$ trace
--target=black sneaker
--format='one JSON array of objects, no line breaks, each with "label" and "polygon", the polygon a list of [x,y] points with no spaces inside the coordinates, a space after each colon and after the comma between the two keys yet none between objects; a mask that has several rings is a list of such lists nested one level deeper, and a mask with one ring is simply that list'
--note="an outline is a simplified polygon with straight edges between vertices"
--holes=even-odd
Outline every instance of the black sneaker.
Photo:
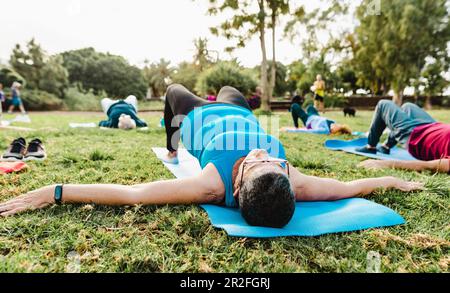
[{"label": "black sneaker", "polygon": [[46,159],[47,157],[46,152],[41,140],[37,139],[35,139],[29,143],[26,154],[24,160],[25,161],[29,161],[36,160],[41,161]]},{"label": "black sneaker", "polygon": [[26,152],[26,142],[24,138],[18,138],[11,143],[9,147],[1,157],[1,161],[6,162],[14,162],[23,160],[24,156]]},{"label": "black sneaker", "polygon": [[354,150],[361,153],[371,154],[375,154],[377,153],[377,149],[375,148],[370,148],[367,146],[363,146],[365,147],[357,148]]},{"label": "black sneaker", "polygon": [[384,146],[381,146],[377,147],[377,152],[379,152],[386,155],[390,155],[390,149]]}]

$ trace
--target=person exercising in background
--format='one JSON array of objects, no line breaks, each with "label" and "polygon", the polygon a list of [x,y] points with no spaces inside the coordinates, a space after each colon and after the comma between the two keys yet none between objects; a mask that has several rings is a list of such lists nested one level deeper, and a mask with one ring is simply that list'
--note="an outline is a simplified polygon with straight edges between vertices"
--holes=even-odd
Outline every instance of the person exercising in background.
[{"label": "person exercising in background", "polygon": [[369,194],[379,188],[393,188],[405,191],[423,189],[423,184],[406,181],[392,177],[362,179],[349,182],[341,182],[337,180],[304,175],[288,163],[283,146],[279,140],[265,132],[251,111],[243,95],[235,88],[225,87],[220,90],[216,102],[210,102],[196,96],[180,85],[170,85],[166,94],[164,115],[167,138],[167,155],[165,159],[171,163],[178,163],[177,154],[180,138],[186,148],[199,162],[202,169],[201,173],[189,178],[159,181],[131,186],[101,184],[87,185],[55,185],[42,188],[6,202],[0,205],[0,215],[5,216],[12,215],[26,210],[46,207],[54,203],[91,203],[107,205],[125,205],[208,204],[224,205],[230,207],[239,208],[243,217],[250,225],[279,228],[289,223],[295,211],[295,201],[331,201]]},{"label": "person exercising in background", "polygon": [[[393,102],[388,100],[381,100],[377,105],[371,126],[368,138],[368,145],[355,150],[360,152],[372,154],[380,153],[385,154],[390,154],[390,150],[399,143],[406,144],[409,153],[420,161],[381,161],[369,160],[361,163],[360,166],[368,168],[395,168],[420,171],[423,170],[431,170],[441,172],[449,172],[450,164],[450,124],[439,123],[421,108],[414,104],[410,103],[405,103],[401,108]],[[387,127],[391,130],[387,140],[384,144],[377,146],[383,133]]]},{"label": "person exercising in background", "polygon": [[321,74],[317,75],[316,80],[313,85],[311,89],[314,93],[315,94],[314,98],[315,104],[315,108],[319,110],[320,112],[325,113],[325,103],[324,105],[325,93],[326,85],[322,78]]},{"label": "person exercising in background", "polygon": [[[306,128],[305,132],[320,134],[353,134],[349,126],[336,123],[336,122],[325,117],[321,117],[317,110],[314,106],[309,106],[306,112],[303,110],[299,103],[293,101],[290,111],[292,115],[293,121],[296,129],[299,129],[299,124],[298,120],[300,119],[303,123]],[[282,128],[281,131],[287,131],[291,130],[291,128]]]},{"label": "person exercising in background", "polygon": [[20,97],[20,92],[21,84],[18,82],[13,82],[11,89],[12,103],[9,108],[8,111],[9,114],[13,113],[14,108],[18,107],[23,115],[25,115],[27,114],[23,105],[23,103]]},{"label": "person exercising in background", "polygon": [[138,107],[137,103],[137,99],[134,95],[130,95],[124,100],[119,100],[115,101],[111,99],[107,98],[102,99],[101,104],[104,113],[108,116],[108,120],[102,121],[99,124],[100,127],[111,128],[117,128],[126,130],[138,128],[147,127],[146,122],[140,119],[137,115]]}]

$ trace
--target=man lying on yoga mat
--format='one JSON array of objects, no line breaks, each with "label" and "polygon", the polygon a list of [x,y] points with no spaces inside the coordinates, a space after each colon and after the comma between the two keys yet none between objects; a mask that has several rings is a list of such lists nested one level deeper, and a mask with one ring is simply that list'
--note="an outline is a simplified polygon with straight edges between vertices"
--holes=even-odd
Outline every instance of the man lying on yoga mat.
[{"label": "man lying on yoga mat", "polygon": [[[306,131],[308,132],[320,134],[352,134],[351,129],[347,125],[343,125],[339,124],[334,121],[321,116],[317,110],[314,106],[309,106],[306,112],[303,110],[299,103],[293,102],[290,111],[291,112],[295,127],[297,130],[299,127],[298,119],[302,120],[303,123],[307,129]],[[287,131],[291,128],[282,128],[282,131]]]},{"label": "man lying on yoga mat", "polygon": [[[391,101],[387,100],[381,100],[377,105],[368,138],[369,144],[356,150],[360,152],[374,154],[378,152],[385,154],[390,154],[390,149],[399,143],[406,143],[408,151],[414,157],[420,161],[416,162],[392,161],[378,161],[370,160],[362,163],[361,166],[369,168],[396,168],[420,171],[423,170],[430,170],[442,172],[449,172],[450,166],[450,124],[437,123],[430,115],[416,105],[411,103],[405,103],[401,108]],[[383,145],[377,147],[381,136],[387,126],[391,131],[387,140]]]},{"label": "man lying on yoga mat", "polygon": [[124,205],[207,204],[224,204],[229,207],[239,207],[244,218],[251,226],[284,227],[293,216],[296,201],[330,201],[366,195],[379,188],[393,188],[408,192],[424,188],[423,184],[405,181],[392,177],[365,179],[345,183],[332,179],[314,177],[302,174],[285,160],[285,151],[279,140],[265,133],[240,92],[231,87],[223,87],[218,96],[216,102],[209,102],[196,96],[180,85],[172,85],[167,89],[165,105],[165,122],[168,154],[165,160],[172,163],[177,163],[177,151],[180,137],[188,151],[198,159],[203,170],[201,174],[191,178],[160,181],[132,186],[110,185],[59,185],[45,187],[11,200],[0,205],[0,215],[7,216],[31,209],[42,208],[55,203],[90,203],[108,205]]}]

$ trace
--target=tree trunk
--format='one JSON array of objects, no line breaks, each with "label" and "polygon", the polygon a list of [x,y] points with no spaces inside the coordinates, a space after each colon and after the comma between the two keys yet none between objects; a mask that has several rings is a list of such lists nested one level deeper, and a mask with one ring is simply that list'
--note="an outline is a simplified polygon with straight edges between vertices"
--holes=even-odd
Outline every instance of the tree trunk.
[{"label": "tree trunk", "polygon": [[401,106],[403,102],[403,93],[404,89],[400,89],[402,90],[395,91],[393,98],[393,103],[394,101],[397,105]]},{"label": "tree trunk", "polygon": [[267,63],[267,56],[265,40],[265,16],[264,1],[260,0],[258,2],[260,10],[259,23],[260,44],[262,52],[261,75],[261,82],[262,92],[261,103],[261,107],[263,111],[270,111],[270,85],[268,80]]},{"label": "tree trunk", "polygon": [[431,97],[432,96],[428,95],[427,94],[424,108],[427,110],[432,110],[432,104]]},{"label": "tree trunk", "polygon": [[272,50],[273,54],[272,59],[271,78],[270,83],[270,97],[271,95],[272,97],[276,82],[276,72],[277,68],[276,57],[276,39],[275,41],[276,35],[276,11],[277,10],[273,9],[272,14]]}]

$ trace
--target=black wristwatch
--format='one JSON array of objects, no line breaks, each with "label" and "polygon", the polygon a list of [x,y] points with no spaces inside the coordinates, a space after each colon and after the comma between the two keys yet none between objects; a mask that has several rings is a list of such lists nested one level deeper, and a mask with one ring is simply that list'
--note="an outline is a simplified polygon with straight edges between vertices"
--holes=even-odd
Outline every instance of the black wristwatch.
[{"label": "black wristwatch", "polygon": [[54,198],[55,202],[57,205],[61,205],[62,203],[63,187],[63,185],[56,185],[54,194]]}]

